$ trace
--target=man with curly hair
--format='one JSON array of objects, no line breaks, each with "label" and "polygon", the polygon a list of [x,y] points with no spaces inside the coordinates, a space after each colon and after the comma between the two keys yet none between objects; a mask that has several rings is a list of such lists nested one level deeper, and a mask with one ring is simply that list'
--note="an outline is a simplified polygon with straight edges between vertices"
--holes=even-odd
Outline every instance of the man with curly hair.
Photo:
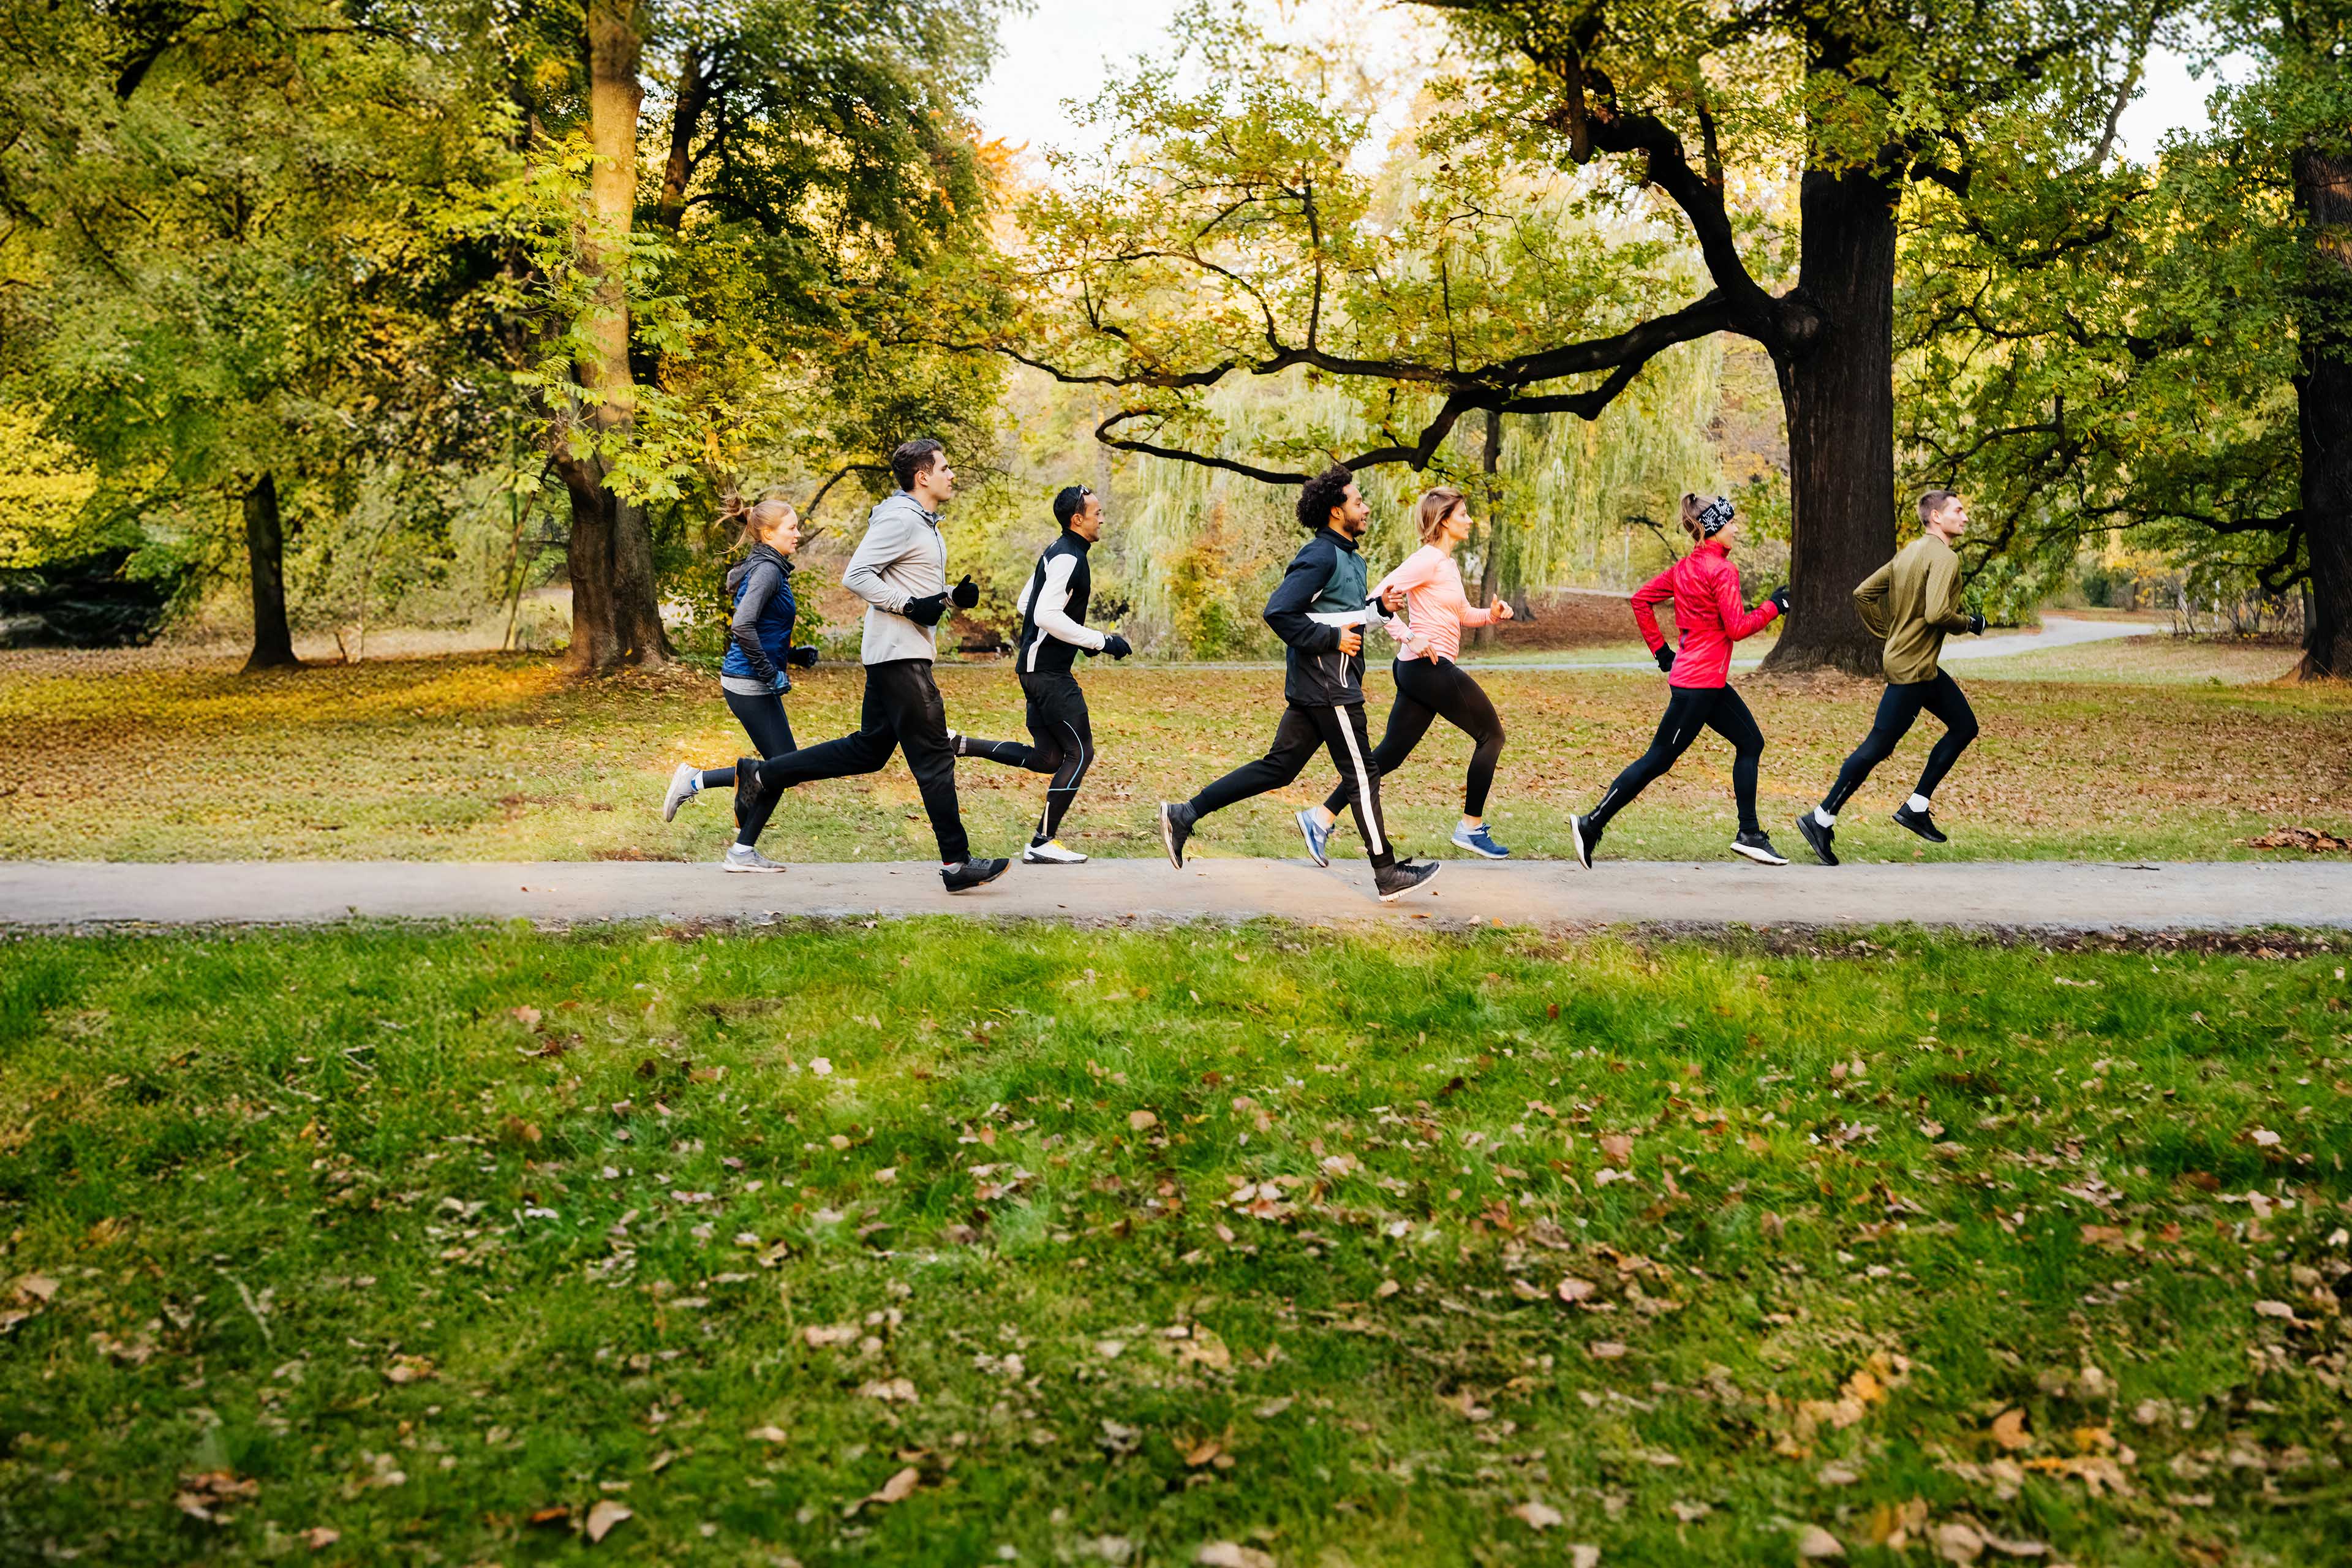
[{"label": "man with curly hair", "polygon": [[1379,613],[1367,597],[1367,568],[1357,548],[1370,512],[1349,469],[1336,465],[1305,484],[1297,505],[1298,521],[1312,535],[1294,558],[1263,613],[1265,620],[1286,645],[1285,710],[1269,752],[1213,783],[1186,802],[1161,802],[1159,814],[1163,844],[1173,866],[1183,867],[1185,843],[1202,816],[1292,783],[1319,746],[1353,786],[1352,809],[1374,870],[1377,896],[1387,902],[1430,879],[1439,868],[1435,862],[1399,864],[1386,835],[1364,712],[1361,626]]}]

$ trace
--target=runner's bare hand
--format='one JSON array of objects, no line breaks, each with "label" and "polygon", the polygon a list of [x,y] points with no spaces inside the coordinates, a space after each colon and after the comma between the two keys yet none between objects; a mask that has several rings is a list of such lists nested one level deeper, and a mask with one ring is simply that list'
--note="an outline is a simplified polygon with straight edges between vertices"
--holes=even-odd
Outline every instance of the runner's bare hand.
[{"label": "runner's bare hand", "polygon": [[1339,633],[1339,649],[1343,655],[1353,656],[1359,654],[1362,647],[1362,637],[1360,632],[1353,627],[1341,627]]},{"label": "runner's bare hand", "polygon": [[1514,619],[1514,612],[1510,605],[1497,596],[1490,606],[1495,621],[1505,622]]},{"label": "runner's bare hand", "polygon": [[1384,608],[1392,614],[1399,613],[1405,608],[1408,597],[1402,589],[1391,586],[1384,592],[1381,597],[1381,603]]}]

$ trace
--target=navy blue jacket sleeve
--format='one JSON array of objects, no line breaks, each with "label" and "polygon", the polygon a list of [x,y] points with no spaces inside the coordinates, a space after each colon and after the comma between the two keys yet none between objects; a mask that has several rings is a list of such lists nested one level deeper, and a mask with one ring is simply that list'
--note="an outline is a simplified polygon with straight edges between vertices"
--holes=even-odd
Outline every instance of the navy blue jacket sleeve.
[{"label": "navy blue jacket sleeve", "polygon": [[1296,555],[1265,608],[1264,619],[1285,643],[1309,654],[1334,651],[1339,647],[1340,628],[1311,620],[1308,610],[1331,576],[1337,545],[1319,536],[1310,542]]},{"label": "navy blue jacket sleeve", "polygon": [[782,583],[782,574],[772,564],[764,561],[754,563],[748,571],[730,626],[730,640],[743,652],[756,679],[772,682],[779,672],[758,637],[759,618]]}]

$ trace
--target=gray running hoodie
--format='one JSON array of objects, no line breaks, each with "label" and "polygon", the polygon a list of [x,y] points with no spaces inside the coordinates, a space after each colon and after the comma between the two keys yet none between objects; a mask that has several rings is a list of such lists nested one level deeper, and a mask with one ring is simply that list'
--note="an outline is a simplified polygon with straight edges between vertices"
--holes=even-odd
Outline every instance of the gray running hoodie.
[{"label": "gray running hoodie", "polygon": [[925,510],[909,493],[899,490],[873,507],[866,533],[845,571],[844,585],[869,602],[863,622],[861,658],[866,666],[906,659],[932,660],[935,657],[934,629],[908,618],[902,613],[909,600],[948,591],[945,550],[937,515]]}]

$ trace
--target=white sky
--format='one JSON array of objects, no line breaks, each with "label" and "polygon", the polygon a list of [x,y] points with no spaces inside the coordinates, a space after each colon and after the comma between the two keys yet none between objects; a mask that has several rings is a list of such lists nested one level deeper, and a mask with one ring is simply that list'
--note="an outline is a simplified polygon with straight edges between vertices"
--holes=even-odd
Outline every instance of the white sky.
[{"label": "white sky", "polygon": [[[1124,68],[1142,55],[1165,53],[1168,43],[1166,29],[1183,0],[1034,0],[1034,9],[1003,24],[1001,55],[983,89],[978,112],[984,132],[1040,153],[1049,145],[1093,151],[1097,138],[1066,111],[1066,101],[1088,100],[1108,65]],[[2208,122],[2203,102],[2212,80],[2192,81],[2180,57],[2161,53],[2150,61],[2145,91],[2123,116],[2120,139],[2132,156],[2151,155],[2165,132],[2175,127],[2200,128]],[[1353,11],[1385,29],[1399,25],[1394,12],[1339,0],[1261,0],[1261,9],[1285,11],[1297,22],[1310,24],[1314,13]]]}]

